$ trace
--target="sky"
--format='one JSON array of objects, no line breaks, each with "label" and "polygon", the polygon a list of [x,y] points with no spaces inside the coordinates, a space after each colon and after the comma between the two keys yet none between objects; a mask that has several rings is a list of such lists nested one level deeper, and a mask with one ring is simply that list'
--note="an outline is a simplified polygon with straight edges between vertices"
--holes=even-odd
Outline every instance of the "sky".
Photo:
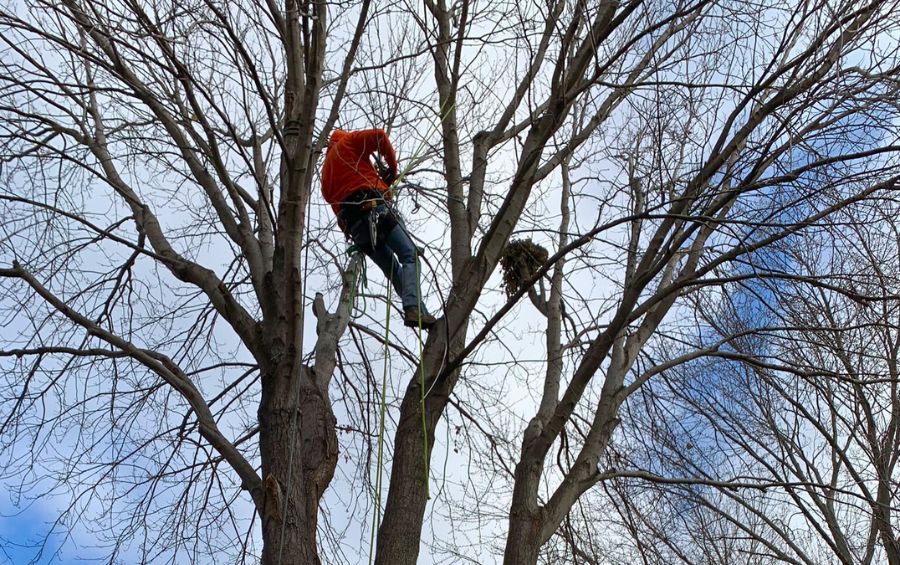
[{"label": "sky", "polygon": [[23,565],[27,564],[42,565],[81,565],[103,561],[103,553],[89,547],[91,537],[84,537],[80,544],[80,538],[84,534],[77,525],[66,532],[51,534],[45,546],[44,541],[53,526],[53,521],[57,513],[50,499],[40,499],[21,509],[17,508],[5,493],[0,498],[0,565]]}]

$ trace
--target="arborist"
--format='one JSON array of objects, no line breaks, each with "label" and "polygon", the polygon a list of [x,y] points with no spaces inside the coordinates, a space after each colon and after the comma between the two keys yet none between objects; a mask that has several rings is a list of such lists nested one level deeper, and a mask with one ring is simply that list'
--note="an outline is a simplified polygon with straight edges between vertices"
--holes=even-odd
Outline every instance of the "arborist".
[{"label": "arborist", "polygon": [[[349,132],[338,129],[331,134],[322,170],[322,194],[335,212],[340,227],[356,246],[375,262],[392,284],[402,301],[405,326],[431,328],[437,320],[427,311],[421,295],[418,252],[401,219],[393,210],[393,199],[390,186],[397,178],[397,163],[394,150],[385,132],[379,128]],[[379,173],[372,159],[380,156],[386,164]]]}]

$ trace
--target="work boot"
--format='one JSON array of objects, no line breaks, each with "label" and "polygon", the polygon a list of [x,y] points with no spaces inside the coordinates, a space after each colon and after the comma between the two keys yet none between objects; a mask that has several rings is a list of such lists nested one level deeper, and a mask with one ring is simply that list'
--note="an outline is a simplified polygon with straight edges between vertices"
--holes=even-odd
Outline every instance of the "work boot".
[{"label": "work boot", "polygon": [[437,321],[435,317],[427,313],[420,315],[419,309],[415,306],[411,306],[407,307],[404,307],[404,324],[408,327],[418,328],[421,324],[422,329],[430,329]]}]

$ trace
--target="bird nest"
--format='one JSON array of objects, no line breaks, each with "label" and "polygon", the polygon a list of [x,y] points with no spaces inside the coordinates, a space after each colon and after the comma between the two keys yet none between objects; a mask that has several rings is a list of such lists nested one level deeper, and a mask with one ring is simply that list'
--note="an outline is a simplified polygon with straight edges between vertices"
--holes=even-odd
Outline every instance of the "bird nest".
[{"label": "bird nest", "polygon": [[500,261],[503,274],[503,286],[507,296],[511,296],[518,292],[531,277],[547,262],[549,255],[547,250],[530,239],[522,239],[509,242],[505,249]]}]

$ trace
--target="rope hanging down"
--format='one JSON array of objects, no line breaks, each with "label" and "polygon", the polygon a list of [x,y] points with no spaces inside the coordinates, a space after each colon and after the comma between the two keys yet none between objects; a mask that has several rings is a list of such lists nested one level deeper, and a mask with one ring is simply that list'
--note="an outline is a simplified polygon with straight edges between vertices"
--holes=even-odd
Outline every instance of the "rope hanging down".
[{"label": "rope hanging down", "polygon": [[[377,464],[374,500],[374,507],[375,515],[372,522],[372,529],[370,539],[370,550],[369,561],[370,565],[374,560],[375,536],[377,531],[380,526],[381,510],[382,465],[386,407],[386,398],[387,380],[389,369],[390,305],[393,286],[389,280],[386,307],[384,346],[383,357],[384,355],[383,375],[381,393],[377,455]],[[390,278],[393,279],[393,264],[391,264]]]},{"label": "rope hanging down", "polygon": [[[381,512],[384,438],[386,415],[386,395],[390,361],[389,341],[390,335],[390,311],[393,285],[389,279],[386,305],[385,334],[383,340],[383,354],[384,360],[379,413],[379,420],[374,501],[374,513],[370,538],[369,564],[373,563],[376,532],[380,526]],[[422,426],[424,446],[423,456],[424,470],[424,482],[426,499],[430,499],[429,447],[425,406],[426,393],[424,365],[421,361],[423,349],[421,317],[419,317],[418,330],[419,361],[420,373],[420,408],[422,416]],[[418,281],[419,275],[419,254],[416,250],[416,275]],[[417,293],[417,308],[421,309],[421,288]],[[391,264],[390,279],[393,279],[393,264]]]},{"label": "rope hanging down", "polygon": [[[384,343],[384,361],[379,420],[374,512],[370,539],[369,564],[373,562],[375,554],[375,536],[380,525],[384,430],[385,426],[387,377],[389,370],[390,305],[393,286],[393,264],[392,262],[388,283]],[[425,402],[426,394],[424,365],[421,361],[423,352],[421,308],[421,294],[419,252],[417,247],[415,256],[417,286],[418,334],[421,397],[420,406],[422,417],[424,448],[424,478],[426,493],[426,498],[430,498],[429,487],[429,454]],[[437,130],[446,115],[442,106],[439,120],[422,140],[405,167],[390,184],[389,189],[393,201],[396,190],[412,168],[424,148],[431,133]],[[351,291],[351,312],[355,305],[355,301],[359,294],[357,286],[360,279],[367,285],[364,260],[360,277],[354,272],[353,283],[354,287]],[[348,254],[362,251],[357,246],[352,245],[347,249]],[[398,224],[406,231],[402,221]]]},{"label": "rope hanging down", "polygon": [[[422,334],[421,299],[421,283],[417,290],[417,308],[419,312],[418,323],[419,364],[420,370],[420,409],[422,416],[422,425],[424,449],[423,452],[424,474],[424,480],[426,500],[430,499],[429,474],[429,446],[427,428],[425,405],[426,392],[425,387],[425,369],[422,360],[423,349]],[[419,254],[417,249],[415,254],[416,276],[416,280],[419,281],[420,275]]]}]

